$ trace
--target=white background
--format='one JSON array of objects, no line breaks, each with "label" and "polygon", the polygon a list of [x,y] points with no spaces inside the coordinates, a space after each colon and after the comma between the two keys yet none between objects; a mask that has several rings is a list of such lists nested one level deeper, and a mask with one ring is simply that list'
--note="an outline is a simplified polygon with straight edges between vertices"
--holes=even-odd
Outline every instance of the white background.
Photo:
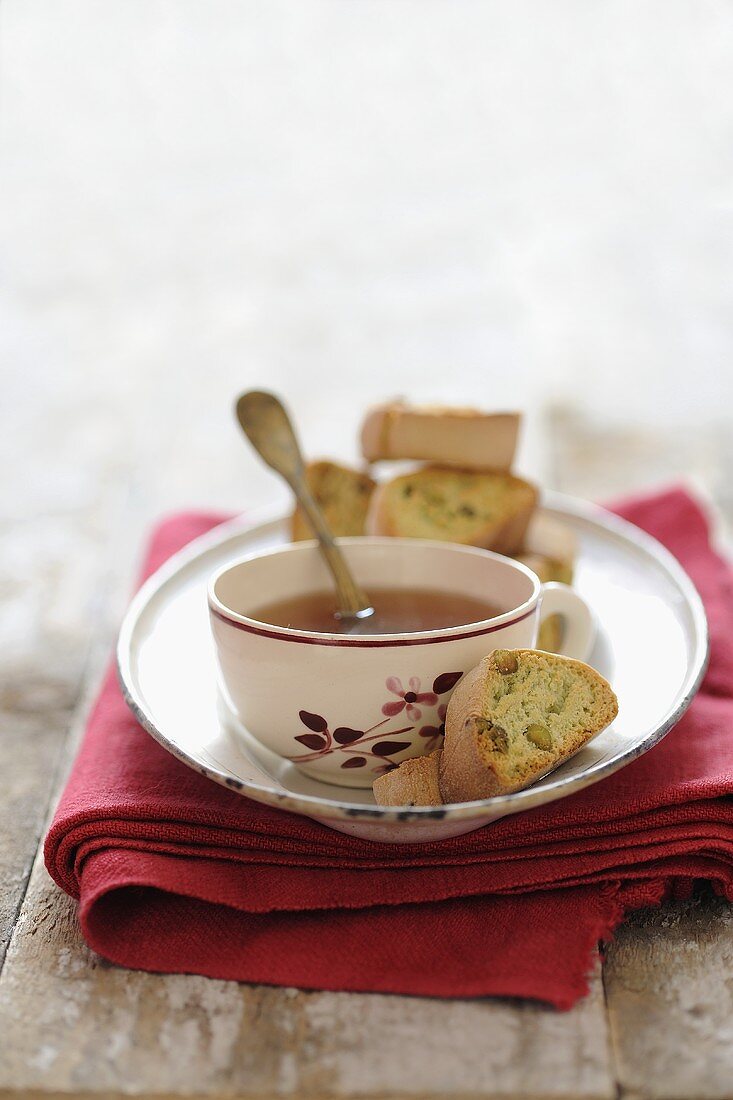
[{"label": "white background", "polygon": [[[261,0],[55,0],[5,0],[0,7],[1,300],[0,341],[4,415],[13,419],[14,437],[43,435],[44,409],[61,405],[74,441],[37,461],[56,497],[73,481],[75,455],[103,432],[119,449],[143,452],[160,419],[181,416],[181,446],[200,447],[212,474],[194,492],[216,500],[216,465],[241,454],[231,423],[230,402],[237,389],[260,384],[283,391],[299,418],[308,452],[350,456],[364,403],[396,394],[494,406],[576,408],[590,423],[660,425],[671,432],[730,423],[733,388],[731,281],[733,190],[733,4],[722,2],[558,0]],[[525,468],[537,466],[531,416],[523,454]],[[264,499],[272,482],[257,470],[248,492]],[[4,432],[4,462],[14,461]]]}]

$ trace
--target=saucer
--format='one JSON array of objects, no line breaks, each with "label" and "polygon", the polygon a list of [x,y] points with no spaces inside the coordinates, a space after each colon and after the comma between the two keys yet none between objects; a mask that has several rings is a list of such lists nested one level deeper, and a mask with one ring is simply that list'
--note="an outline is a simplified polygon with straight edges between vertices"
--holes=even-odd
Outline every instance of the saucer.
[{"label": "saucer", "polygon": [[188,545],[147,580],[134,599],[123,622],[117,649],[119,679],[125,698],[141,725],[173,755],[209,778],[252,799],[304,815],[338,831],[381,842],[408,843],[435,841],[467,833],[502,817],[553,801],[610,775],[650,749],[679,720],[697,691],[706,667],[708,644],[706,616],[699,595],[684,570],[660,543],[631,524],[591,504],[547,492],[542,511],[566,524],[577,536],[579,547],[573,587],[587,600],[601,625],[589,662],[609,680],[619,698],[619,716],[613,724],[551,774],[525,790],[481,801],[438,807],[376,807],[370,791],[339,787],[304,776],[294,765],[264,748],[229,713],[217,690],[214,648],[208,621],[207,582],[214,571],[242,557],[289,542],[287,518],[270,514],[229,521]]}]

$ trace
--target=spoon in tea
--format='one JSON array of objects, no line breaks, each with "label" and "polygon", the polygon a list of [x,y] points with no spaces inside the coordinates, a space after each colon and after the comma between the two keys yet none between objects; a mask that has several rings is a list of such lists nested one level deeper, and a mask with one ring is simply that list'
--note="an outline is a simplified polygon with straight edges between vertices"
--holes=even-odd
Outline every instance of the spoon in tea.
[{"label": "spoon in tea", "polygon": [[335,617],[347,626],[372,616],[375,612],[368,598],[354,578],[341,551],[335,542],[324,515],[307,486],[304,474],[304,463],[294,429],[285,408],[275,395],[262,391],[248,391],[239,396],[236,405],[236,413],[240,426],[261,458],[288,483],[309,521],[318,540],[320,550],[332,574],[336,586],[337,606]]}]

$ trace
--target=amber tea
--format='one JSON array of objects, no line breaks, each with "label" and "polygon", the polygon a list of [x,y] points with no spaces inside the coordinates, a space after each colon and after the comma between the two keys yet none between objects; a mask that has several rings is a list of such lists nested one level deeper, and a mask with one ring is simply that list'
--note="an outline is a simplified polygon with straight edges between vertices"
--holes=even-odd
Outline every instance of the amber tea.
[{"label": "amber tea", "polygon": [[483,599],[458,593],[426,588],[407,588],[369,587],[368,594],[376,613],[369,618],[344,624],[336,617],[335,593],[319,591],[290,597],[269,603],[247,613],[250,617],[263,623],[305,631],[372,635],[421,632],[456,627],[489,619],[502,613],[503,609]]}]

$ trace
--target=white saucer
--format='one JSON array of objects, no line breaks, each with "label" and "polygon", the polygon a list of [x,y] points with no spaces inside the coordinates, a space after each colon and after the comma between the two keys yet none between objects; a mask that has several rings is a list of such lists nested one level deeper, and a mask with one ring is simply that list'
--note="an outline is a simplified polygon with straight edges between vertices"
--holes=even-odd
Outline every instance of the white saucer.
[{"label": "white saucer", "polygon": [[146,582],[127,611],[118,642],[118,669],[123,692],[138,721],[173,755],[208,777],[255,800],[311,817],[334,829],[368,839],[398,843],[437,840],[466,833],[499,818],[558,799],[610,775],[656,744],[687,709],[702,679],[708,654],[707,623],[702,603],[688,576],[664,547],[636,527],[587,503],[548,493],[543,511],[559,518],[576,532],[580,547],[574,584],[596,613],[601,628],[590,662],[609,679],[619,698],[619,717],[609,728],[555,772],[524,791],[479,802],[406,809],[375,807],[370,791],[342,788],[310,779],[260,745],[225,712],[217,694],[214,651],[208,621],[206,586],[212,572],[242,556],[288,541],[285,519],[231,520],[189,545]]}]

